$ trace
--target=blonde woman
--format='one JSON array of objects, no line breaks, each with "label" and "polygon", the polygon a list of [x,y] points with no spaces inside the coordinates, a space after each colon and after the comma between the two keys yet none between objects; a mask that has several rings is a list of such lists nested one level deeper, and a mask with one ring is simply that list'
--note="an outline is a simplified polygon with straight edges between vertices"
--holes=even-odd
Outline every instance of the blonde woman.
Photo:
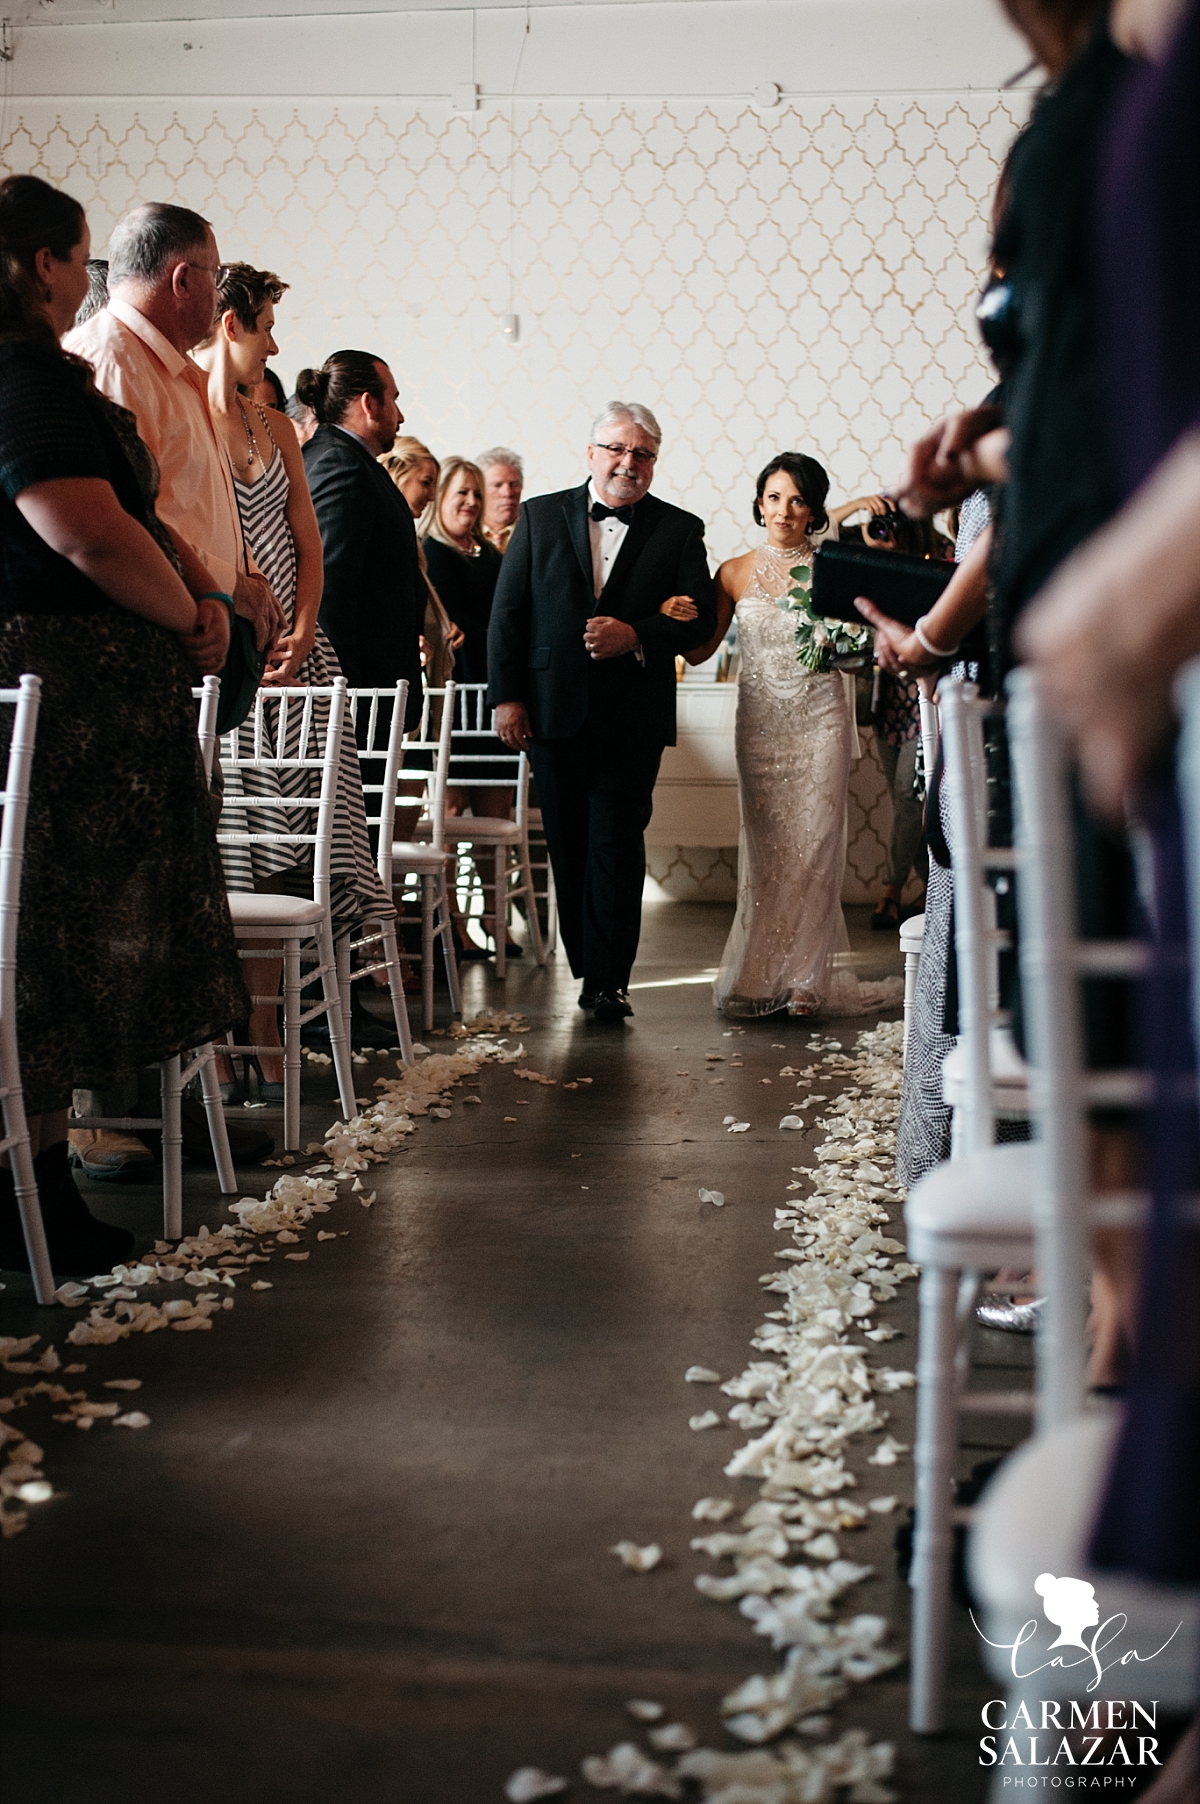
[{"label": "blonde woman", "polygon": [[[484,478],[478,466],[462,457],[452,457],[442,465],[435,492],[418,527],[432,582],[450,618],[463,634],[455,659],[455,678],[461,683],[487,683],[487,635],[494,593],[502,562],[500,553],[482,537]],[[458,764],[459,782],[447,791],[447,814],[461,815],[469,811],[477,817],[508,818],[514,797],[511,788],[470,782],[471,767]],[[485,754],[504,751],[499,740],[476,741],[472,748]],[[472,954],[464,923],[460,923],[460,956]],[[481,778],[494,774],[495,767],[481,761],[476,771]],[[507,957],[520,957],[521,948],[509,945]],[[490,915],[484,917],[488,932],[494,930]]]},{"label": "blonde woman", "polygon": [[[426,445],[413,436],[397,437],[391,452],[380,457],[379,461],[406,500],[415,520],[419,522],[434,497],[440,470],[438,460]],[[453,671],[456,652],[463,639],[463,633],[450,619],[429,576],[424,550],[419,541],[418,556],[428,592],[421,647],[425,678],[430,687],[441,688]]]}]

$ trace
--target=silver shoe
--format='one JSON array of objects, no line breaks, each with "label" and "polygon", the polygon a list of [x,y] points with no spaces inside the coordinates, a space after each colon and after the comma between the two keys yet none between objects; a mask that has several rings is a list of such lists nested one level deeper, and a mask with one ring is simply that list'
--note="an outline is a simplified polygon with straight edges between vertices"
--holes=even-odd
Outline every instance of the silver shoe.
[{"label": "silver shoe", "polygon": [[1039,1298],[1019,1303],[999,1293],[984,1293],[975,1310],[976,1321],[982,1326],[1001,1331],[1030,1335],[1035,1333],[1040,1326],[1045,1298]]}]

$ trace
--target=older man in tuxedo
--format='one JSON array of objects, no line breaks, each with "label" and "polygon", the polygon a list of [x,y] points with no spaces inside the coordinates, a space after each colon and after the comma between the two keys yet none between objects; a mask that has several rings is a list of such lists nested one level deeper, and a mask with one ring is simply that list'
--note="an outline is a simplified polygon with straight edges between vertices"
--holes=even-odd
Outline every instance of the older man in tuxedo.
[{"label": "older man in tuxedo", "polygon": [[[510,749],[530,751],[555,879],[562,936],[574,975],[583,979],[579,1003],[600,1021],[618,1022],[633,1013],[626,992],[638,943],[645,859],[643,838],[663,748],[675,740],[675,656],[712,638],[717,618],[700,519],[649,494],[661,443],[661,429],[648,407],[613,401],[594,422],[587,454],[589,479],[579,487],[524,502],[500,572],[489,628],[489,678],[497,731]],[[662,609],[686,597],[685,620]]]}]

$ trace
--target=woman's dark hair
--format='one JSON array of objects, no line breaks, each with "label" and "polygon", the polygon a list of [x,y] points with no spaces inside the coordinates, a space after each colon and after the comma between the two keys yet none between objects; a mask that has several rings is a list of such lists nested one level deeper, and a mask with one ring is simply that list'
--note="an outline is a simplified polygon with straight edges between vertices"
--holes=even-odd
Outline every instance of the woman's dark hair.
[{"label": "woman's dark hair", "polygon": [[780,470],[790,477],[810,511],[807,531],[824,531],[829,525],[825,504],[831,481],[824,468],[815,458],[798,452],[788,451],[777,454],[760,473],[757,479],[753,515],[756,526],[764,526],[760,505],[768,479]]},{"label": "woman's dark hair", "polygon": [[1027,41],[1037,58],[1053,80],[1072,62],[1108,11],[1109,0],[1001,0],[1002,7],[1009,20]]},{"label": "woman's dark hair", "polygon": [[271,385],[276,397],[275,406],[280,411],[284,411],[287,404],[287,396],[285,387],[279,375],[273,369],[265,368],[262,380]]},{"label": "woman's dark hair", "polygon": [[36,252],[47,248],[57,261],[66,262],[84,234],[85,218],[83,207],[71,197],[33,175],[18,174],[0,180],[0,338],[33,338],[58,348],[58,341],[45,314],[34,266]]},{"label": "woman's dark hair", "polygon": [[380,404],[384,401],[385,388],[377,366],[384,361],[362,351],[341,350],[332,354],[319,369],[304,369],[297,375],[295,392],[297,400],[312,409],[320,424],[339,425],[349,408],[360,394],[367,393]]}]

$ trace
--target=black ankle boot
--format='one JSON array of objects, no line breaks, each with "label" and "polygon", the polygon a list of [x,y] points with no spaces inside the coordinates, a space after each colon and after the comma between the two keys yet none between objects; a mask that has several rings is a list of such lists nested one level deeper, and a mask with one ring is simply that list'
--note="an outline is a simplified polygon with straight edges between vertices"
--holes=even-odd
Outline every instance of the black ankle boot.
[{"label": "black ankle boot", "polygon": [[[135,1242],[130,1232],[103,1222],[92,1216],[70,1173],[65,1139],[37,1155],[33,1163],[51,1267],[56,1277],[96,1275],[109,1269],[115,1263],[127,1258]],[[0,1266],[8,1270],[29,1271],[29,1267],[11,1170],[0,1170]]]}]

